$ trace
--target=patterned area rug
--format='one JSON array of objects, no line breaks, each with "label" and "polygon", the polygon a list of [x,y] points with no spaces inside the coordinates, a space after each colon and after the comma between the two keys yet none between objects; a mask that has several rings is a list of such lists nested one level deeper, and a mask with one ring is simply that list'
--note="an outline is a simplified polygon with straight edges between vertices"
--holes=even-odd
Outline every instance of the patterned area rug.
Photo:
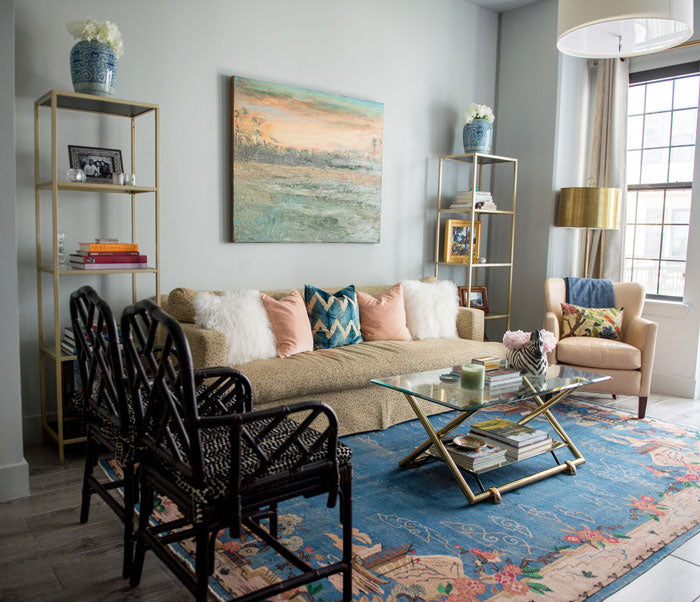
[{"label": "patterned area rug", "polygon": [[[575,476],[561,474],[503,495],[503,503],[468,506],[445,465],[433,460],[416,469],[399,470],[396,462],[426,437],[417,420],[382,431],[351,436],[342,440],[354,449],[354,599],[362,602],[401,601],[475,602],[481,600],[602,600],[646,570],[699,530],[700,516],[700,432],[654,419],[638,421],[629,413],[575,400],[555,407],[555,414],[587,460]],[[287,577],[295,571],[252,534],[234,541],[223,531],[218,537],[216,568],[210,590],[223,601]],[[280,509],[280,534],[307,562],[319,566],[337,560],[341,547],[338,509],[326,509],[325,497],[287,502]],[[309,602],[341,599],[341,578],[336,576],[277,597]],[[554,462],[548,454],[483,475],[484,486],[502,483]],[[514,404],[479,413],[479,419],[504,415],[514,420],[528,412],[522,405]],[[178,515],[168,499],[158,499],[154,517],[160,521]],[[173,547],[185,563],[192,564],[193,545],[188,541]],[[455,414],[443,414],[430,419],[436,425],[443,425]],[[112,465],[102,463],[109,476],[116,477]],[[568,452],[558,452],[560,461],[569,458]]]}]

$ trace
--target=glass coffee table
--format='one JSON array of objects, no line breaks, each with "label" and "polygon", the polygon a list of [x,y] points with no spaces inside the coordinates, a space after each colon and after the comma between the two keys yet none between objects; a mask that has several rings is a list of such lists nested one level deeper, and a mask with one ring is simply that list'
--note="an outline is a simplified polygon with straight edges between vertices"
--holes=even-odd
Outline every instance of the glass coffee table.
[{"label": "glass coffee table", "polygon": [[[463,389],[460,382],[441,382],[440,376],[450,372],[451,368],[370,380],[375,384],[403,393],[429,437],[398,463],[401,468],[417,467],[429,458],[436,456],[447,464],[454,478],[471,505],[488,500],[499,504],[503,493],[563,472],[575,475],[577,466],[585,463],[584,457],[549,410],[580,387],[608,380],[612,377],[556,365],[550,367],[545,376],[525,375],[521,384],[480,390]],[[526,461],[505,459],[501,463],[482,470],[469,471],[476,479],[482,491],[478,493],[473,492],[443,442],[449,434],[477,412],[485,408],[518,401],[534,401],[535,407],[516,423],[523,426],[540,415],[548,421],[559,440],[555,438],[553,446],[536,455],[552,453],[556,462],[553,466],[503,484],[483,489],[478,474],[518,462]],[[417,402],[418,398],[461,412],[458,416],[436,432]],[[566,447],[571,451],[574,459],[560,462],[553,452]]]}]

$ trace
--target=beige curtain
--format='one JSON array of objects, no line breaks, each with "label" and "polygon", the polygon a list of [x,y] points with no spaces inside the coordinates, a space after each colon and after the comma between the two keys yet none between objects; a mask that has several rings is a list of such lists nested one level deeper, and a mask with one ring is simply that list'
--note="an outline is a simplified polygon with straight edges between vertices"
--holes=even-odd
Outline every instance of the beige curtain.
[{"label": "beige curtain", "polygon": [[627,97],[629,81],[629,61],[622,59],[599,59],[597,63],[594,103],[592,110],[588,150],[589,179],[588,184],[598,187],[617,187],[622,189],[622,205],[621,226],[619,230],[591,231],[591,242],[589,260],[589,276],[595,278],[608,278],[614,281],[622,280],[623,243],[626,199],[626,153]]}]

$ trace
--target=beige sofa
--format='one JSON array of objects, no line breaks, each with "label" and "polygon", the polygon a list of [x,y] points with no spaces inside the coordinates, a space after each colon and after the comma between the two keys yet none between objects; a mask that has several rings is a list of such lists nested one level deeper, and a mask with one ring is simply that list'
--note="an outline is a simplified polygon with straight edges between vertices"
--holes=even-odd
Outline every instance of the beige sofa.
[{"label": "beige sofa", "polygon": [[[299,354],[291,357],[252,361],[235,367],[249,378],[253,388],[255,409],[261,409],[313,399],[323,401],[332,407],[338,416],[341,435],[386,428],[394,424],[415,418],[406,400],[400,393],[369,383],[370,379],[441,368],[470,362],[472,358],[486,355],[506,357],[502,343],[483,342],[484,324],[482,311],[474,309],[460,308],[457,320],[458,338],[431,339],[415,341],[379,341]],[[189,341],[196,367],[225,365],[227,342],[223,333],[195,327],[193,301],[198,291],[178,287],[161,298],[163,308],[181,323]],[[356,287],[359,291],[378,296],[390,286]],[[421,408],[429,414],[447,410],[430,402],[421,402]],[[271,290],[264,293],[277,299],[289,295],[291,290]],[[332,293],[339,288],[325,288]]]}]

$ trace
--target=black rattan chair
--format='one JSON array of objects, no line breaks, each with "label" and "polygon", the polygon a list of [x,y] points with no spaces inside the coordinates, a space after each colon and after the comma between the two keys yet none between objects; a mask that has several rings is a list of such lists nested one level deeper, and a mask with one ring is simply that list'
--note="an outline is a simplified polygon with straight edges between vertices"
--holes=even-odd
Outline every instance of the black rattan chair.
[{"label": "black rattan chair", "polygon": [[[133,520],[135,488],[134,471],[134,446],[135,422],[130,412],[117,327],[110,307],[91,286],[85,286],[70,294],[70,312],[82,388],[73,401],[86,424],[86,456],[83,483],[80,522],[86,523],[89,516],[91,496],[98,493],[124,523],[124,549],[122,573],[125,578],[129,575],[133,554]],[[111,452],[121,465],[123,472],[123,479],[104,484],[100,483],[93,474],[101,447]],[[120,487],[124,488],[123,504],[109,492]]]},{"label": "black rattan chair", "polygon": [[[178,322],[148,300],[125,309],[121,322],[128,377],[136,416],[138,446],[143,448],[140,467],[141,508],[131,580],[132,587],[139,584],[146,549],[150,548],[201,601],[206,599],[213,567],[216,534],[227,527],[233,537],[239,537],[244,527],[302,571],[300,575],[242,596],[239,600],[260,600],[334,574],[343,573],[343,600],[352,598],[351,450],[337,441],[338,425],[333,410],[318,401],[260,411],[253,411],[251,387],[246,377],[234,369],[221,368],[198,377],[193,370],[189,346]],[[327,493],[329,507],[334,507],[340,493],[340,516],[343,527],[343,552],[341,561],[315,569],[284,547],[277,537],[277,503],[302,495],[309,497]],[[155,491],[172,499],[184,518],[156,525],[150,523]],[[167,544],[194,537],[196,546],[194,576],[170,551]],[[158,334],[163,342],[160,353],[152,352]],[[327,424],[320,432],[309,426],[320,422]],[[266,517],[270,522],[267,530],[260,523]]]}]

